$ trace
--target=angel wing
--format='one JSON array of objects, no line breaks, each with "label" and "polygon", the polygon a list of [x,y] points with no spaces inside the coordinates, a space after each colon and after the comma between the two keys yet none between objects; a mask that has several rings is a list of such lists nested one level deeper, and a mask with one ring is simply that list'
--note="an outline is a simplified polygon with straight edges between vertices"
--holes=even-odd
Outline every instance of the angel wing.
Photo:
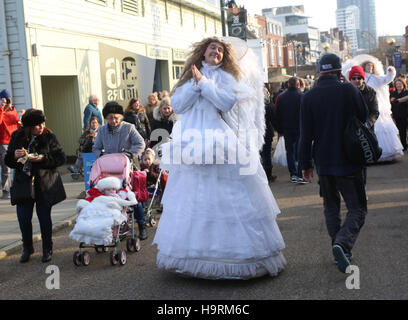
[{"label": "angel wing", "polygon": [[[245,144],[248,148],[255,147],[260,151],[264,145],[265,125],[264,85],[261,71],[262,69],[255,54],[245,41],[235,37],[223,37],[222,41],[230,43],[235,49],[239,66],[242,72],[242,76],[236,89],[238,101],[234,107],[229,112],[224,115],[225,120],[232,129],[237,132],[238,137],[244,133],[246,136]],[[252,137],[253,140],[248,139],[248,132],[256,132],[256,137]]]}]

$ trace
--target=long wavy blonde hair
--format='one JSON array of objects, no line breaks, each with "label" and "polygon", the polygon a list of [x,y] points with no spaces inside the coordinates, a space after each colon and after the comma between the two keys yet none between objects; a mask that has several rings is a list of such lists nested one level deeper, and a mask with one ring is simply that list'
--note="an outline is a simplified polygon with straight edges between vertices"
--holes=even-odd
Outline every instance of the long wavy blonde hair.
[{"label": "long wavy blonde hair", "polygon": [[222,62],[222,69],[230,74],[238,81],[241,76],[241,71],[238,64],[236,60],[236,54],[231,44],[223,42],[219,38],[215,37],[204,38],[203,40],[192,45],[192,49],[188,57],[179,80],[173,89],[170,95],[173,95],[176,89],[181,86],[188,81],[193,78],[192,70],[191,69],[193,64],[200,70],[203,65],[202,63],[204,60],[204,55],[208,47],[211,43],[215,42],[222,45],[224,49],[224,52]]}]

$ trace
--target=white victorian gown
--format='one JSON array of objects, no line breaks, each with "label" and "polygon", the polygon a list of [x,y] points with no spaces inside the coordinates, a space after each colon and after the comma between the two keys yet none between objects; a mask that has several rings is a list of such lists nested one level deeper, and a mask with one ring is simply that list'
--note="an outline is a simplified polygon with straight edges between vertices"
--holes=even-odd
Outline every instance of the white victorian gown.
[{"label": "white victorian gown", "polygon": [[[172,141],[161,146],[163,155],[161,163],[162,168],[169,170],[169,175],[162,201],[163,211],[153,243],[158,245],[157,264],[159,268],[185,275],[208,279],[246,279],[268,275],[275,276],[284,268],[286,261],[281,252],[285,245],[276,221],[276,217],[280,211],[269,187],[265,173],[260,163],[258,150],[249,149],[250,140],[245,141],[244,135],[256,127],[245,108],[238,108],[240,102],[245,106],[245,99],[251,99],[255,93],[241,82],[237,83],[233,77],[218,66],[209,66],[204,61],[201,70],[203,77],[197,85],[192,79],[176,90],[172,98],[172,108],[180,116],[172,131]],[[219,136],[212,136],[215,131]]]},{"label": "white victorian gown", "polygon": [[382,155],[378,162],[380,162],[393,160],[403,155],[403,147],[399,138],[399,132],[391,116],[391,108],[388,84],[395,78],[396,73],[394,68],[391,68],[391,71],[387,71],[387,74],[379,76],[365,72],[366,78],[365,83],[376,90],[380,115],[375,124],[374,128],[379,144],[382,149]]}]

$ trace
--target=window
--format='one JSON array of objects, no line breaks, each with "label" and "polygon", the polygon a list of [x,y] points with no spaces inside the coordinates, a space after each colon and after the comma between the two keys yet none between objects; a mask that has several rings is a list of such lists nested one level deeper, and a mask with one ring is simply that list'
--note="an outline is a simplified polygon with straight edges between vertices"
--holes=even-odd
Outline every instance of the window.
[{"label": "window", "polygon": [[275,65],[274,47],[274,41],[270,39],[269,42],[269,57],[270,63],[268,64],[272,65]]},{"label": "window", "polygon": [[125,13],[131,14],[133,15],[144,16],[144,1],[142,0],[122,0],[122,11]]},{"label": "window", "polygon": [[93,4],[98,4],[103,6],[107,6],[107,0],[85,0],[88,2],[95,3]]},{"label": "window", "polygon": [[173,78],[174,80],[179,79],[180,79],[180,77],[182,73],[183,67],[185,65],[177,64],[173,64]]}]

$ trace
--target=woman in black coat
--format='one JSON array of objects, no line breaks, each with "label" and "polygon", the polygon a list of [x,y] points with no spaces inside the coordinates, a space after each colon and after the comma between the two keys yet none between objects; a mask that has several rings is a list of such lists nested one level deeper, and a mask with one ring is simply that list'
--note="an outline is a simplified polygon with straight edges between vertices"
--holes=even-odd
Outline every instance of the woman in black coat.
[{"label": "woman in black coat", "polygon": [[408,121],[407,123],[408,111],[408,102],[400,102],[399,98],[400,99],[408,95],[407,84],[405,80],[401,78],[395,79],[395,84],[396,90],[390,93],[390,98],[392,106],[392,115],[398,129],[401,142],[403,146],[403,150],[406,151],[407,149],[407,127]]},{"label": "woman in black coat", "polygon": [[149,140],[150,136],[150,124],[147,116],[144,110],[144,107],[140,105],[140,100],[137,98],[132,98],[129,102],[128,106],[125,110],[123,121],[134,124],[136,129],[140,134],[144,140]]},{"label": "woman in black coat", "polygon": [[[156,145],[157,143],[161,142],[164,137],[164,141],[169,137],[172,132],[173,126],[177,120],[177,115],[173,111],[170,98],[166,97],[161,101],[159,106],[153,110],[152,136],[152,140],[150,146],[152,147]],[[159,129],[167,131],[166,136],[163,136],[161,131],[156,131],[157,134],[153,133],[154,130],[159,130]]]},{"label": "woman in black coat", "polygon": [[23,253],[19,262],[28,262],[30,255],[34,252],[32,236],[32,223],[33,209],[35,204],[41,231],[43,252],[42,262],[50,262],[52,255],[52,229],[51,210],[52,206],[66,199],[66,193],[59,173],[56,168],[64,164],[66,159],[65,155],[55,135],[45,127],[45,116],[41,110],[30,109],[24,113],[22,120],[23,126],[13,133],[5,159],[6,165],[16,170],[11,189],[11,205],[17,205],[17,214],[23,242]]}]

